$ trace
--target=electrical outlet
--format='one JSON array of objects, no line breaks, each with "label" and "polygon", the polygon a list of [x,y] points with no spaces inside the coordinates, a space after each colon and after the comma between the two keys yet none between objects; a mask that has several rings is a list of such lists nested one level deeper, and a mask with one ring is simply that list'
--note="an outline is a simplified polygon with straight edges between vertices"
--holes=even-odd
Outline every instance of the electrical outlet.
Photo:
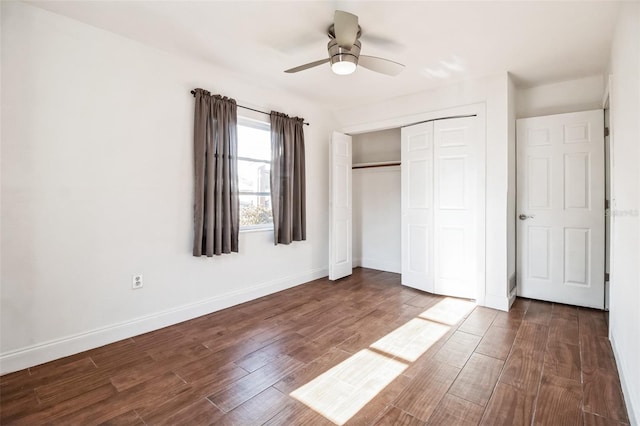
[{"label": "electrical outlet", "polygon": [[141,274],[136,274],[132,276],[132,289],[139,289],[143,287],[143,275]]}]

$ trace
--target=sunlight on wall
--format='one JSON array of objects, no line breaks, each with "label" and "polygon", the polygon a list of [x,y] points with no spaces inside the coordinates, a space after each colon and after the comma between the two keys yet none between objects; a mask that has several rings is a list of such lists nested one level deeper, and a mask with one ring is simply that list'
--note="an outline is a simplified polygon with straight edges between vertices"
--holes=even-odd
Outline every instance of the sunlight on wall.
[{"label": "sunlight on wall", "polygon": [[474,309],[475,303],[465,300],[450,298],[445,298],[432,307],[372,344],[369,349],[363,349],[294,391],[290,395],[337,425],[343,425],[434,344],[450,330],[450,326],[458,323]]}]

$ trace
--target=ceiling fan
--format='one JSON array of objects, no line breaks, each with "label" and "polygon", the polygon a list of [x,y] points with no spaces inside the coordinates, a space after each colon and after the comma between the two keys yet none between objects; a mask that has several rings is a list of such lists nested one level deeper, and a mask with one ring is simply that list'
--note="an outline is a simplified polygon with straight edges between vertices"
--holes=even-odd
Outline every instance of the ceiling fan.
[{"label": "ceiling fan", "polygon": [[361,28],[358,24],[358,17],[345,11],[335,10],[334,22],[328,29],[328,35],[330,39],[328,46],[328,58],[312,62],[289,69],[284,72],[289,73],[295,73],[318,66],[325,63],[330,63],[333,72],[340,75],[345,75],[353,73],[359,65],[376,72],[392,76],[398,75],[403,69],[404,65],[393,61],[377,57],[364,55],[360,55],[361,45],[359,39],[362,33]]}]

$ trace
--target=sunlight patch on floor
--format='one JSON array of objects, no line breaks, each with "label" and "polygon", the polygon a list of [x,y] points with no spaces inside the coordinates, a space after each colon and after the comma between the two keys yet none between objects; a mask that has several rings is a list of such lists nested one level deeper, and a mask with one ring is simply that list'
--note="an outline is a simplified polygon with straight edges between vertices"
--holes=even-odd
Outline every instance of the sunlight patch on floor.
[{"label": "sunlight patch on floor", "polygon": [[460,321],[476,307],[476,303],[468,300],[449,298],[445,298],[418,316],[421,318],[438,322],[443,324],[454,325]]},{"label": "sunlight patch on floor", "polygon": [[341,425],[345,423],[406,369],[407,365],[402,362],[366,349],[364,349],[291,393],[292,397],[305,404],[336,424]]},{"label": "sunlight patch on floor", "polygon": [[407,368],[409,364],[415,361],[450,330],[450,326],[458,323],[475,308],[476,304],[468,300],[445,298],[419,315],[375,342],[369,347],[381,353],[366,349],[359,352],[292,392],[290,396],[303,403],[337,425],[343,425]]},{"label": "sunlight patch on floor", "polygon": [[450,327],[442,324],[433,322],[419,318],[415,318],[390,333],[371,345],[370,347],[400,358],[409,362],[417,360],[420,356],[443,336],[446,334]]}]

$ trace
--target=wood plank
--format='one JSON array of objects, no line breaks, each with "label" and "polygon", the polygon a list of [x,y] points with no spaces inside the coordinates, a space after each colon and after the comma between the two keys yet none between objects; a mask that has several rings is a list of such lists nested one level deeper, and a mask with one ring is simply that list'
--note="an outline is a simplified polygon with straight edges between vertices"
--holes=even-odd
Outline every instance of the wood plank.
[{"label": "wood plank", "polygon": [[484,407],[478,405],[458,397],[447,393],[443,398],[430,418],[427,424],[431,426],[448,426],[452,425],[461,426],[473,426],[478,425],[482,417],[484,411]]},{"label": "wood plank", "polygon": [[562,342],[575,345],[579,345],[580,340],[579,333],[578,320],[569,320],[561,318],[559,319],[554,319],[549,327],[549,341]]},{"label": "wood plank", "polygon": [[593,414],[584,411],[584,426],[627,426],[627,424],[625,423],[618,422],[614,420],[606,418]]},{"label": "wood plank", "polygon": [[131,411],[118,415],[100,424],[106,426],[126,425],[131,426],[144,426],[145,424],[141,418],[138,415],[135,410],[131,410]]},{"label": "wood plank", "polygon": [[475,308],[458,329],[459,331],[477,335],[482,337],[489,328],[497,315],[498,311],[493,309],[479,306]]},{"label": "wood plank", "polygon": [[586,369],[592,369],[599,368],[615,374],[617,370],[615,359],[613,353],[608,337],[599,336],[590,334],[581,334],[581,346],[583,353],[583,364]]},{"label": "wood plank", "polygon": [[583,335],[587,334],[597,336],[608,337],[608,325],[607,325],[604,311],[594,310],[596,309],[580,308],[578,312],[579,325],[580,329],[580,334]]},{"label": "wood plank", "polygon": [[571,425],[582,426],[581,410],[582,390],[580,382],[565,378],[547,374],[545,373],[543,376],[535,411],[534,425],[548,425],[552,424]]},{"label": "wood plank", "polygon": [[562,342],[549,342],[545,353],[544,362],[544,368],[545,374],[549,374],[577,381],[581,381],[581,365],[580,348],[578,345],[574,345]]},{"label": "wood plank", "polygon": [[203,425],[218,424],[223,414],[220,410],[216,407],[206,398],[197,399],[197,400],[190,405],[179,411],[165,418],[160,419],[156,422],[150,422],[145,419],[145,425]]},{"label": "wood plank", "polygon": [[[70,415],[84,407],[99,403],[113,397],[118,391],[109,383],[69,399],[53,404],[44,404],[36,405],[37,409],[28,411],[20,418],[20,423],[31,425],[55,422],[61,417]],[[9,424],[14,422],[3,419],[0,423],[5,424]],[[5,407],[3,402],[2,412],[4,416],[5,411]]]},{"label": "wood plank", "polygon": [[227,425],[231,426],[238,425],[257,425],[265,423],[285,408],[294,404],[294,401],[286,395],[272,387],[270,387],[234,409],[228,413],[217,423],[221,425]]},{"label": "wood plank", "polygon": [[227,388],[209,395],[208,399],[225,412],[228,412],[257,395],[289,374],[301,366],[301,362],[288,356],[283,356],[261,368],[239,379],[231,384]]},{"label": "wood plank", "polygon": [[351,354],[336,348],[334,348],[325,354],[312,362],[303,366],[289,374],[274,384],[274,387],[283,393],[288,394],[307,383],[328,370],[337,365],[351,356]]},{"label": "wood plank", "polygon": [[624,401],[619,381],[615,375],[610,372],[598,368],[594,369],[585,368],[583,371],[583,401],[584,411],[617,421],[627,423],[628,419]]},{"label": "wood plank", "polygon": [[349,420],[346,424],[348,426],[367,425],[373,423],[409,384],[411,380],[411,378],[401,375],[388,385]]},{"label": "wood plank", "polygon": [[402,410],[423,421],[427,421],[461,370],[459,368],[434,360],[416,376],[394,402],[394,406]]},{"label": "wood plank", "polygon": [[471,357],[454,382],[448,392],[448,393],[456,396],[481,406],[486,406],[494,388],[504,364],[504,361],[493,358],[480,354],[474,353]]},{"label": "wood plank", "polygon": [[393,406],[389,406],[382,414],[377,420],[374,424],[377,426],[421,426],[426,424],[426,423],[399,409]]},{"label": "wood plank", "polygon": [[476,347],[475,352],[479,353],[499,359],[504,360],[508,357],[517,333],[517,330],[512,328],[505,328],[492,325],[487,331],[478,346]]},{"label": "wood plank", "polygon": [[496,386],[493,394],[486,408],[480,423],[483,426],[501,426],[530,425],[533,419],[535,404],[535,395],[528,394],[523,391],[504,384],[499,382]]},{"label": "wood plank", "polygon": [[90,405],[85,406],[70,414],[62,417],[57,420],[57,424],[99,424],[107,421],[119,415],[124,414],[132,410],[143,410],[150,406],[162,404],[187,388],[184,382],[171,372],[164,375],[147,381],[107,399]]},{"label": "wood plank", "polygon": [[547,342],[549,331],[549,327],[535,323],[524,321],[519,329],[514,342],[514,346],[518,347],[527,348],[536,351],[544,351]]},{"label": "wood plank", "polygon": [[527,322],[535,323],[547,326],[551,323],[552,315],[552,303],[535,300],[532,300],[530,303],[523,320]]},{"label": "wood plank", "polygon": [[286,407],[264,424],[264,426],[279,426],[302,425],[325,426],[334,426],[334,423],[328,420],[318,413],[295,399],[293,404]]},{"label": "wood plank", "polygon": [[501,383],[506,384],[528,395],[536,395],[541,378],[544,358],[544,352],[540,350],[534,350],[530,348],[522,347],[514,347],[509,357],[506,361],[503,371],[499,379]]},{"label": "wood plank", "polygon": [[443,362],[458,368],[462,368],[474,351],[481,339],[481,337],[471,334],[465,333],[457,330],[446,342],[438,352],[434,355],[433,360]]}]

